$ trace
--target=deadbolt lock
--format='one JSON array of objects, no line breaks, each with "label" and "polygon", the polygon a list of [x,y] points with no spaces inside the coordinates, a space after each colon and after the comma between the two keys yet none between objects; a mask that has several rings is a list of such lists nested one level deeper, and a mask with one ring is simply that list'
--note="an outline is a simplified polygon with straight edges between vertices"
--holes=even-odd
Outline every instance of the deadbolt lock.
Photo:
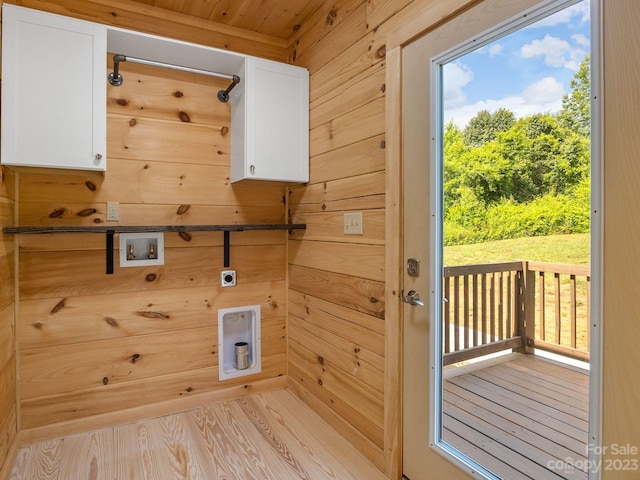
[{"label": "deadbolt lock", "polygon": [[419,276],[419,260],[415,258],[410,258],[407,260],[407,264],[406,266],[408,275],[416,277]]}]

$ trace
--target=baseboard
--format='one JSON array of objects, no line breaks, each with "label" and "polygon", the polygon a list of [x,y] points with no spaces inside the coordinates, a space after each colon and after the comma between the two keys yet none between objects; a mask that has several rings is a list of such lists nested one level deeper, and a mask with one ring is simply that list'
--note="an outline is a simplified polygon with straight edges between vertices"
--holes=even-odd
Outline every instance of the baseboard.
[{"label": "baseboard", "polygon": [[[18,448],[27,445],[56,438],[72,435],[134,422],[145,419],[154,418],[177,413],[213,403],[240,398],[247,395],[285,388],[287,384],[287,376],[281,376],[273,378],[230,387],[212,392],[204,393],[153,404],[102,414],[90,417],[22,430],[18,433],[18,442],[14,441]],[[6,480],[1,475],[0,480]]]}]

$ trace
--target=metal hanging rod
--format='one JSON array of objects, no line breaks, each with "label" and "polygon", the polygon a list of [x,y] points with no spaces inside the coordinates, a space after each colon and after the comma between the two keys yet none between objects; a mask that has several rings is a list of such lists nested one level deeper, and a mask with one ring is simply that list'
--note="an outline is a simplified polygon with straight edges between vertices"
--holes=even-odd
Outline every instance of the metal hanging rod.
[{"label": "metal hanging rod", "polygon": [[228,102],[229,98],[229,94],[234,87],[240,82],[240,76],[222,73],[171,64],[133,57],[120,54],[116,54],[113,58],[114,66],[114,71],[108,75],[108,79],[111,85],[116,86],[120,86],[123,82],[123,78],[119,71],[119,63],[125,61],[147,65],[168,68],[176,70],[227,79],[233,81],[227,89],[218,91],[217,98],[224,103]]}]

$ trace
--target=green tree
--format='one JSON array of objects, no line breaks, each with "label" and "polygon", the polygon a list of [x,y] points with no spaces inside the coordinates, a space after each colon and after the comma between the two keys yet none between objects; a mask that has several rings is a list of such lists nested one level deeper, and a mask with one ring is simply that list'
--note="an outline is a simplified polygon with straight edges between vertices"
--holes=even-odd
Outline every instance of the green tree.
[{"label": "green tree", "polygon": [[468,123],[463,132],[463,139],[467,145],[477,147],[495,139],[498,133],[506,131],[514,125],[516,121],[512,111],[502,108],[492,114],[487,110],[482,110],[473,118]]},{"label": "green tree", "polygon": [[443,152],[444,156],[443,175],[444,197],[444,206],[445,210],[459,199],[460,195],[459,191],[465,168],[462,160],[469,149],[465,144],[462,138],[462,132],[453,122],[449,122],[445,127],[444,132]]},{"label": "green tree", "polygon": [[589,60],[587,56],[571,82],[572,91],[563,97],[563,108],[557,115],[540,113],[517,119],[512,112],[503,109],[492,114],[485,110],[478,113],[463,130],[450,123],[444,129],[444,203],[445,243],[449,245],[515,237],[589,231],[590,115]]},{"label": "green tree", "polygon": [[562,96],[562,108],[558,116],[559,121],[562,126],[574,131],[584,137],[590,137],[591,110],[590,99],[590,55],[587,55],[581,63],[578,70],[570,82],[571,92]]}]

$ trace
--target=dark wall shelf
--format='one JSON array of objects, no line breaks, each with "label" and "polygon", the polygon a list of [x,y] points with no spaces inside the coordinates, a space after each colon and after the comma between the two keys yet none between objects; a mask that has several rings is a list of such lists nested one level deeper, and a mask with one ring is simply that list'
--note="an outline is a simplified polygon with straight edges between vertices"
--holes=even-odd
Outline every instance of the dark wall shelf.
[{"label": "dark wall shelf", "polygon": [[228,268],[230,264],[230,232],[254,231],[263,230],[285,230],[306,229],[306,224],[246,224],[242,225],[172,225],[150,226],[127,226],[123,225],[105,226],[58,226],[42,227],[36,226],[4,227],[4,234],[43,234],[66,233],[97,233],[106,235],[106,274],[112,274],[114,270],[114,234],[119,233],[179,232],[193,232],[197,231],[208,232],[215,232],[220,231],[224,233],[224,267]]},{"label": "dark wall shelf", "polygon": [[38,226],[4,227],[4,234],[39,234],[62,233],[135,233],[158,232],[179,232],[212,231],[235,232],[255,230],[283,230],[306,229],[306,224],[238,224],[236,225],[170,225],[148,226],[127,226],[123,225],[105,226],[58,226],[42,227]]}]

